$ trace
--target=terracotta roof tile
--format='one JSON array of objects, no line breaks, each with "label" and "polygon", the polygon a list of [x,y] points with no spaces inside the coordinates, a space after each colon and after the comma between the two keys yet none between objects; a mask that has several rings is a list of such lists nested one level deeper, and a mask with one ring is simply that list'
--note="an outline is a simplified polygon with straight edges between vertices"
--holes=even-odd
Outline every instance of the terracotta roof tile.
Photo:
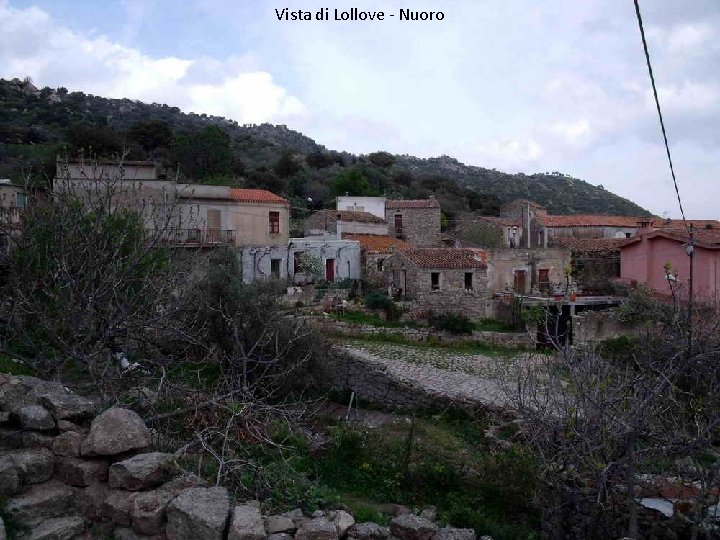
[{"label": "terracotta roof tile", "polygon": [[339,213],[342,221],[365,223],[387,224],[385,220],[368,212],[361,211],[339,210],[319,210],[315,215],[327,216],[335,219]]},{"label": "terracotta roof tile", "polygon": [[287,200],[267,190],[259,189],[231,189],[230,193],[233,200],[244,202],[271,203],[277,203],[288,204]]},{"label": "terracotta roof tile", "polygon": [[487,268],[487,252],[483,250],[470,248],[413,248],[411,249],[402,250],[403,255],[419,267],[430,269],[434,268],[451,269],[476,268]]},{"label": "terracotta roof tile", "polygon": [[386,235],[357,234],[353,233],[345,233],[341,235],[343,239],[358,241],[363,250],[374,253],[391,253],[393,247],[402,250],[412,249],[411,245],[399,239]]},{"label": "terracotta roof tile", "polygon": [[440,208],[438,201],[433,198],[428,199],[412,200],[386,200],[386,208],[391,209],[421,208]]},{"label": "terracotta roof tile", "polygon": [[588,215],[545,215],[538,217],[546,227],[604,227],[602,226],[614,227],[637,228],[640,222],[648,218],[624,216],[600,215],[586,214]]}]

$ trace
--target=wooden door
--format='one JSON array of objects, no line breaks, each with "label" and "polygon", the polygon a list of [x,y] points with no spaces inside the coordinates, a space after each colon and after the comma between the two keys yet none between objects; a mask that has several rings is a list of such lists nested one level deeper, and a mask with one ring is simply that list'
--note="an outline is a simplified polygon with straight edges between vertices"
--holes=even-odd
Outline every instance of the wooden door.
[{"label": "wooden door", "polygon": [[526,270],[516,270],[514,273],[514,281],[513,288],[514,292],[520,294],[524,294],[525,292],[526,274]]},{"label": "wooden door", "polygon": [[221,211],[216,209],[207,209],[207,232],[208,242],[215,243],[220,242],[221,218]]},{"label": "wooden door", "polygon": [[327,281],[333,282],[335,278],[335,259],[327,258],[325,266],[325,276]]}]

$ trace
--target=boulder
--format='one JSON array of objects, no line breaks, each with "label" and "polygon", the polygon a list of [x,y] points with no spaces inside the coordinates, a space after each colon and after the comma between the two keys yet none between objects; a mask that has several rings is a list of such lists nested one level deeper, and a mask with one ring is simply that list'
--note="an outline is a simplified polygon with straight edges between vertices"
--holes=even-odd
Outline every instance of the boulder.
[{"label": "boulder", "polygon": [[434,506],[427,506],[421,511],[420,516],[431,521],[436,521],[437,517],[437,508]]},{"label": "boulder", "polygon": [[324,518],[316,518],[306,522],[300,526],[295,536],[295,540],[338,540],[337,529],[333,523]]},{"label": "boulder", "polygon": [[390,531],[393,535],[401,540],[431,540],[438,530],[437,526],[427,519],[411,514],[405,514],[393,518],[390,523]]},{"label": "boulder", "polygon": [[6,533],[3,519],[0,516],[0,540],[6,540]]},{"label": "boulder", "polygon": [[68,431],[58,436],[54,439],[50,448],[57,456],[76,457],[80,455],[80,451],[83,435],[77,432],[72,431]]},{"label": "boulder", "polygon": [[267,536],[260,510],[256,505],[243,505],[235,506],[230,524],[228,535],[228,540],[266,540]]},{"label": "boulder", "polygon": [[390,534],[387,528],[381,526],[375,523],[363,523],[361,524],[356,524],[349,529],[347,533],[348,540],[385,540],[389,538]]},{"label": "boulder", "polygon": [[0,410],[16,412],[25,405],[31,405],[38,404],[38,399],[40,395],[61,395],[70,393],[60,384],[55,382],[45,381],[34,377],[18,375],[19,376],[12,376],[6,380],[4,384],[0,384]]},{"label": "boulder", "polygon": [[304,516],[302,510],[297,508],[287,512],[281,514],[281,516],[289,519],[293,521],[297,526],[302,520],[303,522]]},{"label": "boulder", "polygon": [[54,429],[56,425],[52,416],[43,406],[32,404],[21,407],[16,411],[15,415],[19,424],[23,429],[30,430],[45,431]]},{"label": "boulder", "polygon": [[85,528],[85,521],[79,516],[70,516],[68,517],[63,517],[48,519],[31,529],[28,538],[30,540],[71,540],[84,532]]},{"label": "boulder", "polygon": [[160,485],[178,471],[171,454],[156,452],[137,455],[112,465],[109,471],[109,483],[111,487],[135,491],[150,488]]},{"label": "boulder", "polygon": [[0,497],[4,497],[15,494],[19,490],[20,484],[20,479],[14,463],[10,458],[10,456],[2,456],[0,459]]},{"label": "boulder", "polygon": [[287,533],[277,533],[273,534],[270,534],[267,538],[267,540],[293,540],[293,536],[291,534]]},{"label": "boulder", "polygon": [[108,462],[102,459],[93,460],[68,457],[63,457],[56,462],[55,472],[58,479],[69,485],[80,487],[84,487],[99,482],[103,482],[107,479],[108,471]]},{"label": "boulder", "polygon": [[23,431],[21,434],[21,443],[23,448],[50,448],[55,438],[55,436],[44,433],[33,431]]},{"label": "boulder", "polygon": [[46,519],[73,515],[76,509],[76,490],[60,482],[52,481],[33,486],[27,491],[8,500],[5,509],[5,513],[21,524],[31,526],[36,525]]},{"label": "boulder", "polygon": [[473,529],[463,529],[448,527],[446,527],[439,530],[438,531],[433,538],[433,540],[476,540],[476,535]]},{"label": "boulder", "polygon": [[38,402],[48,409],[57,420],[81,420],[91,418],[95,413],[97,409],[97,404],[93,401],[77,395],[68,393],[63,394],[51,393],[38,396]]},{"label": "boulder", "polygon": [[6,411],[0,411],[0,424],[6,424],[10,422],[10,413]]},{"label": "boulder", "polygon": [[187,474],[174,479],[155,490],[137,494],[133,501],[131,512],[132,528],[137,534],[150,535],[158,534],[163,530],[166,514],[166,508],[170,501],[186,488],[205,486],[205,480],[193,474]]},{"label": "boulder", "polygon": [[355,523],[354,517],[344,510],[340,510],[336,512],[333,522],[336,528],[338,536],[342,538],[345,534]]},{"label": "boulder", "polygon": [[225,488],[219,487],[211,488],[190,488],[183,491],[167,506],[167,522],[166,533],[169,540],[222,540],[228,519],[230,507],[228,492]]},{"label": "boulder", "polygon": [[132,522],[131,513],[137,493],[120,490],[109,490],[107,495],[101,505],[100,510],[100,515],[105,518],[110,519],[114,524],[125,526],[130,526]]},{"label": "boulder", "polygon": [[88,520],[93,521],[99,521],[103,518],[102,511],[102,506],[110,491],[106,483],[100,484],[93,484],[81,490],[78,497],[78,507],[80,514]]},{"label": "boulder", "polygon": [[283,515],[272,515],[266,518],[266,529],[269,534],[284,533],[294,533],[297,528],[294,522],[289,518]]},{"label": "boulder", "polygon": [[150,431],[139,416],[133,411],[121,408],[110,408],[92,420],[90,431],[81,444],[81,454],[87,456],[104,455],[111,456],[134,450],[146,448],[150,443]]},{"label": "boulder", "polygon": [[19,450],[14,452],[9,455],[17,471],[22,484],[36,484],[45,482],[51,478],[53,474],[55,457],[51,452],[45,449],[30,449],[28,450]]}]

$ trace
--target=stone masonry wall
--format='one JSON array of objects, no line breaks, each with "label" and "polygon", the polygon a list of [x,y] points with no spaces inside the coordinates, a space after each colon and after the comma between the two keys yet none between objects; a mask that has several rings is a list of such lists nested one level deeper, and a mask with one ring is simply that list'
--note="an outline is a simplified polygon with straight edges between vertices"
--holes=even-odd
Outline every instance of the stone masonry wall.
[{"label": "stone masonry wall", "polygon": [[433,208],[399,208],[401,209],[390,208],[386,209],[386,220],[388,224],[390,236],[395,236],[395,215],[402,215],[402,230],[403,240],[418,247],[439,247],[441,244],[441,212],[439,207]]},{"label": "stone masonry wall", "polygon": [[366,540],[397,538],[407,540],[476,540],[475,532],[469,529],[441,528],[433,522],[435,515],[415,516],[399,505],[388,529],[373,523],[355,523],[353,516],[344,510],[318,511],[308,517],[299,509],[277,515],[262,515],[258,501],[235,502],[226,488],[208,485],[202,478],[181,471],[172,454],[151,451],[151,432],[139,416],[131,410],[113,407],[96,416],[97,403],[74,394],[59,384],[31,377],[0,374],[0,497],[5,503],[0,509],[0,540],[37,540],[106,539],[129,540]]},{"label": "stone masonry wall", "polygon": [[[473,319],[481,319],[487,317],[491,310],[487,286],[487,271],[483,269],[408,269],[406,281],[406,296],[415,302],[420,310],[431,311],[437,314],[444,313],[458,313]],[[431,288],[431,272],[440,272],[440,287],[437,291]],[[467,272],[473,273],[473,289],[466,290],[464,279]]]}]

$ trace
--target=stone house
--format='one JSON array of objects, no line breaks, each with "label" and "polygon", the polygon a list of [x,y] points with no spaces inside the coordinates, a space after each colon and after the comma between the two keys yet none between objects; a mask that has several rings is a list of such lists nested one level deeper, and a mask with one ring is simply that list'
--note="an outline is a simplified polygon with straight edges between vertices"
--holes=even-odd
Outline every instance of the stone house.
[{"label": "stone house", "polygon": [[410,244],[388,235],[355,234],[351,233],[343,233],[342,238],[344,239],[356,241],[360,244],[361,252],[361,274],[362,278],[370,289],[384,288],[389,285],[389,276],[386,262],[395,250],[406,250],[412,248]]},{"label": "stone house", "polygon": [[539,294],[550,294],[554,286],[565,283],[565,270],[570,267],[570,253],[568,249],[556,248],[541,249],[507,248],[488,251],[486,256],[487,266],[487,287],[492,294],[504,290],[523,295],[534,293]]},{"label": "stone house", "polygon": [[559,238],[598,239],[604,238],[609,239],[620,239],[631,238],[647,223],[652,223],[651,219],[639,217],[600,215],[572,215],[562,216],[545,214],[537,218],[539,230],[539,242],[543,241],[545,246],[552,246],[554,240]]},{"label": "stone house", "polygon": [[418,312],[449,313],[460,313],[477,320],[487,316],[489,307],[487,251],[467,248],[413,248],[401,250],[395,250],[387,264],[391,275],[392,290],[395,296],[413,302],[413,311]]},{"label": "stone house", "polygon": [[441,245],[441,210],[438,202],[432,195],[429,199],[419,200],[386,200],[385,219],[388,224],[390,235],[419,247],[437,247]]},{"label": "stone house", "polygon": [[322,210],[315,213],[306,220],[304,226],[305,236],[321,234],[325,232],[340,235],[347,233],[356,234],[386,235],[388,230],[387,223],[383,217],[379,217],[368,212],[361,211],[339,210]]},{"label": "stone house", "polygon": [[626,240],[609,238],[588,239],[584,238],[556,238],[552,241],[554,246],[569,249],[571,257],[572,278],[577,284],[583,294],[606,294],[610,292],[613,282],[620,277],[620,251],[619,246]]},{"label": "stone house", "polygon": [[[686,229],[666,229],[648,230],[620,244],[620,254],[621,280],[631,285],[644,284],[660,294],[667,295],[671,294],[671,283],[677,294],[683,296],[689,293],[691,282],[694,298],[715,303],[720,297],[720,229],[701,229],[694,232],[693,265],[692,282],[690,278],[690,257],[688,253],[690,237]],[[670,266],[666,272],[666,265]]]},{"label": "stone house", "polygon": [[13,235],[16,234],[20,224],[21,213],[27,204],[27,195],[25,190],[21,187],[12,185],[9,180],[3,180],[0,180],[0,256],[7,255],[10,249],[10,240]]}]

